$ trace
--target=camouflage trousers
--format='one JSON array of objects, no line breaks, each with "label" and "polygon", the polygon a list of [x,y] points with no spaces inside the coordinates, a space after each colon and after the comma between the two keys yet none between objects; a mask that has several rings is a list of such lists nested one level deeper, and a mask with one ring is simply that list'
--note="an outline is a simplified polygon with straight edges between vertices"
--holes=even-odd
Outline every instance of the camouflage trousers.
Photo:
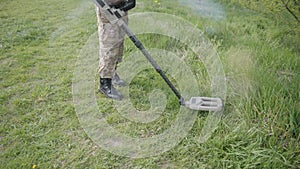
[{"label": "camouflage trousers", "polygon": [[[124,44],[125,32],[116,24],[112,24],[104,17],[99,8],[97,8],[98,29],[99,45],[99,69],[98,71],[101,78],[112,78],[114,75],[116,67],[118,63],[122,62]],[[128,17],[127,15],[123,17],[123,18],[126,24],[128,23]]]}]

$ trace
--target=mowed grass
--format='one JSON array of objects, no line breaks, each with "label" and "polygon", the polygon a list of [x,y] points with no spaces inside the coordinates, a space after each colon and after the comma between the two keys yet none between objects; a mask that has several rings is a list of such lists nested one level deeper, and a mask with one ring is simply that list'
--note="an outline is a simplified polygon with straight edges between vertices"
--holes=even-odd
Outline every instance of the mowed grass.
[{"label": "mowed grass", "polygon": [[[197,141],[208,112],[199,112],[194,125],[188,136],[172,149],[157,156],[140,159],[134,159],[118,156],[102,149],[85,133],[77,117],[72,98],[72,80],[77,58],[83,46],[92,34],[97,31],[95,8],[92,2],[80,0],[70,1],[49,1],[40,0],[18,1],[2,1],[0,7],[0,60],[0,100],[1,104],[0,115],[0,168],[32,168],[35,164],[39,168],[298,168],[300,164],[300,79],[299,34],[282,34],[287,27],[274,21],[271,16],[267,16],[231,6],[225,6],[226,19],[218,20],[203,17],[171,0],[162,1],[158,4],[153,1],[139,0],[137,6],[132,12],[141,12],[145,11],[164,12],[184,18],[197,26],[212,41],[220,55],[226,75],[227,85],[227,96],[224,114],[215,132],[206,142],[201,144]],[[138,109],[145,110],[150,106],[147,95],[152,89],[161,87],[168,99],[166,112],[155,122],[148,124],[141,124],[128,121],[116,113],[111,106],[98,102],[100,108],[112,112],[108,117],[111,125],[133,137],[148,137],[162,132],[171,126],[179,107],[173,94],[153,70],[145,70],[135,77],[130,88],[132,102]],[[147,35],[139,37],[148,47],[180,52],[187,54],[187,61],[195,75],[207,75],[201,63],[193,60],[193,54],[183,45],[164,37]],[[125,55],[136,50],[127,38]],[[198,77],[199,86],[207,87],[207,77]],[[104,97],[97,94],[98,99]]]}]

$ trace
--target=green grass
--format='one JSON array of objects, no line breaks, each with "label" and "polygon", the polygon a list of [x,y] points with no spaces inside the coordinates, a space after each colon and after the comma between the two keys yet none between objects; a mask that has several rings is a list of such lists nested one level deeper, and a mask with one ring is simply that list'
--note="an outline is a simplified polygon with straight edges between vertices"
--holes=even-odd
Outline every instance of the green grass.
[{"label": "green grass", "polygon": [[[186,19],[205,32],[206,36],[211,39],[220,55],[226,75],[228,88],[224,115],[217,129],[207,142],[200,144],[196,141],[207,117],[207,112],[198,112],[196,121],[188,135],[176,147],[158,156],[140,159],[132,159],[112,154],[98,147],[87,135],[80,124],[74,108],[72,94],[72,78],[79,52],[91,35],[97,31],[94,4],[83,0],[67,1],[31,1],[2,1],[0,7],[0,89],[0,168],[31,168],[34,164],[41,168],[298,168],[300,164],[300,79],[299,34],[284,36],[286,26],[277,23],[272,17],[225,4],[226,20],[215,20],[199,16],[196,12],[192,12],[186,7],[179,6],[177,2],[172,0],[161,1],[159,5],[147,0],[139,1],[133,12],[153,11],[173,14]],[[133,137],[147,137],[160,133],[169,128],[177,114],[173,113],[179,108],[176,98],[153,70],[146,70],[135,77],[130,86],[130,94],[135,107],[142,110],[149,109],[149,100],[145,96],[155,88],[160,87],[167,96],[167,106],[163,115],[157,120],[148,124],[135,123],[123,118],[108,104],[97,102],[102,111],[111,112],[107,117],[110,124],[119,130]],[[187,62],[197,76],[199,85],[204,87],[204,94],[210,94],[206,87],[209,82],[202,64],[193,60],[193,54],[184,45],[160,36],[143,35],[139,37],[147,47],[165,49],[171,51],[184,52],[188,55]],[[127,38],[125,55],[136,50]],[[97,95],[98,102],[104,96]]]}]

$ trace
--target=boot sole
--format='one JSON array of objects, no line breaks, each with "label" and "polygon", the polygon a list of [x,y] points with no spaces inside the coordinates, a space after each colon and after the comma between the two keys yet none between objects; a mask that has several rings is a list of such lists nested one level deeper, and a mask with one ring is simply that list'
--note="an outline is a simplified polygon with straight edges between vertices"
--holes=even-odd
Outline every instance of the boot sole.
[{"label": "boot sole", "polygon": [[108,95],[100,89],[98,89],[98,92],[102,94],[107,98],[117,100],[122,100],[123,98],[122,94],[121,97],[117,98],[118,97],[112,97]]}]

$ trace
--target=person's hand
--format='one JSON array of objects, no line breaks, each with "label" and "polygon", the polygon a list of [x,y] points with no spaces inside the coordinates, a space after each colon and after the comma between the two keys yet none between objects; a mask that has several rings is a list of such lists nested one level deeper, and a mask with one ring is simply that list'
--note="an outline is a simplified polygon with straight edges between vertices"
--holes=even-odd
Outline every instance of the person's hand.
[{"label": "person's hand", "polygon": [[117,8],[121,10],[126,12],[127,11],[134,8],[136,4],[136,0],[126,0],[126,1],[120,4],[120,6],[119,4]]}]

